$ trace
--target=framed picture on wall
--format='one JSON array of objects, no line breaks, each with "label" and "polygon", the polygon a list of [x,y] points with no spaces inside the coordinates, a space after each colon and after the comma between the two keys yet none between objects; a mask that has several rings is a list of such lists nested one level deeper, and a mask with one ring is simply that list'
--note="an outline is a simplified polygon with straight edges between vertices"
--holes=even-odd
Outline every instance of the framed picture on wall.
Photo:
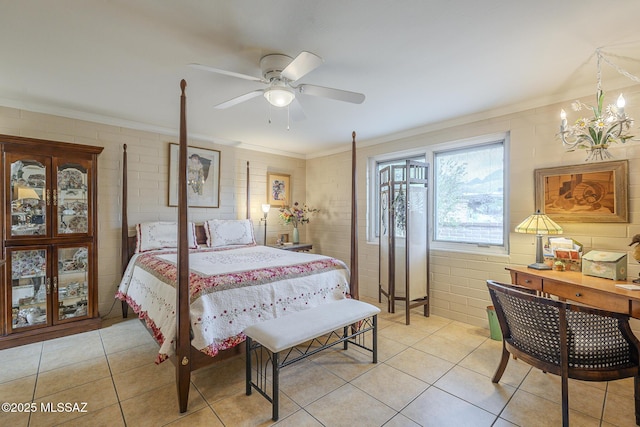
[{"label": "framed picture on wall", "polygon": [[624,223],[628,222],[628,200],[627,196],[628,178],[628,160],[616,161],[539,169],[534,170],[536,208],[558,222],[569,222],[600,223],[613,222]]},{"label": "framed picture on wall", "polygon": [[[188,146],[187,151],[187,191],[188,203],[190,207],[210,207],[219,208],[220,180],[220,151]],[[169,206],[178,206],[178,176],[179,144],[169,144]]]},{"label": "framed picture on wall", "polygon": [[267,187],[268,203],[271,205],[286,205],[291,199],[291,192],[290,175],[267,172]]}]

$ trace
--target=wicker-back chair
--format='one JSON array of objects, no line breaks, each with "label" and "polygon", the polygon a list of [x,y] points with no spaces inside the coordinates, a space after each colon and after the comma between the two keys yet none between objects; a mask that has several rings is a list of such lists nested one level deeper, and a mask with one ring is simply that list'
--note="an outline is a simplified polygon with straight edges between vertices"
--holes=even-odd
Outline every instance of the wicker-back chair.
[{"label": "wicker-back chair", "polygon": [[606,381],[634,377],[635,412],[636,424],[640,425],[640,374],[639,363],[640,343],[631,330],[628,315],[563,302],[540,296],[516,286],[486,281],[494,305],[503,336],[503,350],[500,363],[492,379],[494,383],[498,383],[506,368],[510,354],[541,370],[561,376],[562,380],[562,410],[563,426],[569,426],[568,389],[568,378],[589,381]]}]

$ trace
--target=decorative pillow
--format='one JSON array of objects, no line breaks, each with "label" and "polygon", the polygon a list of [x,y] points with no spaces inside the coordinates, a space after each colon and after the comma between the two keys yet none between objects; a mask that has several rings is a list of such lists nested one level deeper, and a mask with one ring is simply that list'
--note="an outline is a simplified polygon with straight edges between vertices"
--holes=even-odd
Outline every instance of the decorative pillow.
[{"label": "decorative pillow", "polygon": [[[136,231],[137,241],[135,253],[137,253],[165,248],[177,248],[178,244],[177,237],[177,222],[148,222],[142,223],[136,225]],[[197,248],[195,225],[193,222],[189,222],[189,238],[188,240],[189,248]]]},{"label": "decorative pillow", "polygon": [[205,222],[205,230],[207,238],[207,245],[210,247],[215,247],[233,245],[244,245],[255,244],[255,240],[253,232],[253,226],[251,220],[246,219],[244,220],[210,220]]}]

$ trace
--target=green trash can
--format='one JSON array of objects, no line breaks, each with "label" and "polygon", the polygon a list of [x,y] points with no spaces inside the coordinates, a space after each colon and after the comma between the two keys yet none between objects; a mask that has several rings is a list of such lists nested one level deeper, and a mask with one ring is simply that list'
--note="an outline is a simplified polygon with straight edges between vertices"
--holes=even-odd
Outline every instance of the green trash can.
[{"label": "green trash can", "polygon": [[490,331],[490,335],[491,339],[499,341],[503,340],[502,339],[502,335],[499,323],[496,312],[494,306],[488,306],[487,309]]}]

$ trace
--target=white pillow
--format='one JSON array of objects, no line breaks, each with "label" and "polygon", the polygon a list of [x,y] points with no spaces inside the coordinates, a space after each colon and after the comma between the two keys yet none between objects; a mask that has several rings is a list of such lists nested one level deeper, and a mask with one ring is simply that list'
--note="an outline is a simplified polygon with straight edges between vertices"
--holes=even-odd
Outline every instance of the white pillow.
[{"label": "white pillow", "polygon": [[[178,244],[177,239],[177,222],[148,222],[142,223],[136,225],[136,232],[137,240],[135,253],[137,253],[165,248],[177,248]],[[188,242],[189,248],[197,248],[195,225],[193,222],[189,222],[188,231],[189,231]]]},{"label": "white pillow", "polygon": [[246,219],[244,220],[210,220],[205,222],[205,230],[207,238],[207,245],[210,247],[215,247],[233,245],[244,245],[255,244],[255,240],[253,232],[253,226],[251,220]]}]

